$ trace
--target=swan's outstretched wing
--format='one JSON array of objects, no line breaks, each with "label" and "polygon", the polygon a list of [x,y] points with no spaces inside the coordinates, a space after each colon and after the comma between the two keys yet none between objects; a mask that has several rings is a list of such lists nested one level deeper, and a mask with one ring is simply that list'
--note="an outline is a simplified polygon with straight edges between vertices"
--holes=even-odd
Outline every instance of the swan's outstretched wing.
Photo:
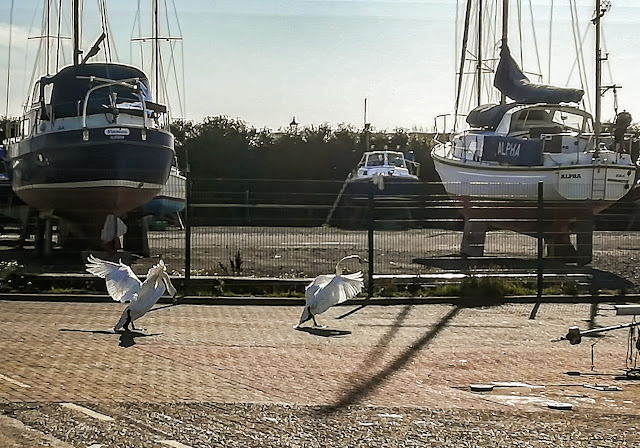
[{"label": "swan's outstretched wing", "polygon": [[363,273],[359,271],[352,274],[344,274],[340,276],[344,281],[343,286],[345,295],[344,299],[339,301],[339,304],[358,295],[364,288]]},{"label": "swan's outstretched wing", "polygon": [[122,302],[132,302],[136,300],[140,288],[141,282],[131,269],[130,267],[121,262],[116,263],[96,258],[90,254],[87,259],[86,269],[88,272],[105,279],[108,293],[114,300]]},{"label": "swan's outstretched wing", "polygon": [[364,286],[363,275],[360,271],[353,274],[347,274],[335,276],[327,283],[318,289],[313,295],[313,297],[307,297],[307,302],[314,310],[316,314],[322,313],[332,306],[343,302],[354,297],[361,292]]},{"label": "swan's outstretched wing", "polygon": [[318,290],[325,287],[328,284],[335,278],[335,275],[330,274],[328,275],[319,275],[310,283],[305,287],[305,296],[307,305],[309,305],[311,300],[312,300]]}]

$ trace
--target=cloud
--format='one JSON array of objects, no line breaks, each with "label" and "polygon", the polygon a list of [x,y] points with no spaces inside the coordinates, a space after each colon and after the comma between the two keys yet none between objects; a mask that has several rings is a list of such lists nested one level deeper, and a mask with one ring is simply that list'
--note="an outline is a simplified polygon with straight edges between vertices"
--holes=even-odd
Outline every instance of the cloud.
[{"label": "cloud", "polygon": [[9,42],[10,30],[12,35],[12,50],[17,49],[24,49],[27,47],[27,43],[29,35],[28,29],[26,28],[15,25],[11,26],[7,23],[0,22],[0,48],[8,48]]}]

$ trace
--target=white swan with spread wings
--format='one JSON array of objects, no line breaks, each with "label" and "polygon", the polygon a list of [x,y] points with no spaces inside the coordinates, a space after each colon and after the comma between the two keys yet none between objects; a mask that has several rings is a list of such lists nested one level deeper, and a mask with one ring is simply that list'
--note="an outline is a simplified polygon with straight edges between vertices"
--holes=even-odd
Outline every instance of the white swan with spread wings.
[{"label": "white swan with spread wings", "polygon": [[175,296],[177,291],[172,284],[167,272],[163,260],[159,260],[158,264],[151,267],[144,282],[140,281],[131,268],[120,261],[119,263],[103,260],[90,255],[87,259],[86,270],[90,273],[105,279],[108,293],[116,301],[130,304],[124,310],[120,319],[113,329],[117,331],[124,329],[129,332],[129,323],[132,329],[136,330],[133,322],[141,317],[151,309],[166,290],[171,296]]},{"label": "white swan with spread wings", "polygon": [[306,303],[298,325],[294,328],[297,328],[306,321],[313,320],[314,326],[318,326],[315,315],[323,313],[332,306],[343,302],[356,296],[362,291],[364,286],[363,275],[361,271],[351,274],[342,274],[343,270],[339,265],[347,259],[360,259],[359,255],[351,255],[343,258],[336,264],[336,269],[335,274],[323,275],[318,276],[306,287],[305,292]]}]

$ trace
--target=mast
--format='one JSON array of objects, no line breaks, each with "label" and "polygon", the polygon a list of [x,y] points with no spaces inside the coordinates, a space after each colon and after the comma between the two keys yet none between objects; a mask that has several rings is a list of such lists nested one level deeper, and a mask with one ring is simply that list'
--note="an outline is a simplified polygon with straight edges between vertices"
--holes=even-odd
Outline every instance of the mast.
[{"label": "mast", "polygon": [[80,56],[82,52],[80,49],[80,19],[79,14],[80,4],[81,0],[73,0],[72,4],[73,14],[73,65],[78,65],[80,62]]},{"label": "mast", "polygon": [[608,9],[601,7],[601,0],[596,0],[595,16],[593,20],[595,27],[595,73],[596,77],[595,82],[595,116],[594,131],[597,143],[601,130],[601,98],[602,92],[601,79],[602,61],[607,59],[602,57],[600,45],[601,35],[601,31],[600,27],[601,23],[601,19]]},{"label": "mast", "polygon": [[453,132],[455,132],[457,125],[457,121],[463,78],[464,74],[465,62],[469,32],[469,28],[472,0],[467,0],[465,15],[465,21],[463,30],[463,38],[461,48],[460,63],[459,67],[454,112],[454,119]]},{"label": "mast", "polygon": [[482,101],[481,97],[482,81],[482,18],[483,0],[478,0],[478,19],[477,52],[477,64],[476,68],[477,86],[477,106],[480,106]]},{"label": "mast", "polygon": [[[502,36],[501,43],[502,47],[508,46],[508,14],[509,0],[503,0],[502,5]],[[506,104],[506,95],[501,92],[501,97],[500,104]]]},{"label": "mast", "polygon": [[153,39],[153,61],[152,61],[154,69],[154,86],[155,92],[154,101],[160,101],[159,94],[159,67],[160,63],[159,58],[159,23],[158,4],[158,0],[153,0],[152,4],[153,10],[152,41]]}]

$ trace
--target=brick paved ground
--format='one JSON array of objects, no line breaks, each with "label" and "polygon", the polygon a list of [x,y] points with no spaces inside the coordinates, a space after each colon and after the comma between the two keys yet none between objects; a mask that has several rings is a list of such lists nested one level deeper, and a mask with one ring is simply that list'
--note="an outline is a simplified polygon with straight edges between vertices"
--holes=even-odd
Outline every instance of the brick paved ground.
[{"label": "brick paved ground", "polygon": [[[590,371],[592,339],[577,346],[549,340],[564,335],[570,325],[584,326],[589,312],[587,305],[543,305],[537,319],[528,321],[529,306],[506,306],[490,309],[465,309],[452,316],[448,306],[410,306],[368,307],[340,321],[333,318],[352,308],[334,307],[318,320],[346,334],[330,337],[328,330],[318,335],[292,329],[300,314],[300,307],[198,306],[179,305],[154,311],[138,322],[146,331],[131,341],[108,330],[119,317],[121,305],[29,302],[0,302],[0,339],[4,348],[0,352],[0,374],[30,387],[24,387],[0,378],[0,401],[142,401],[205,400],[239,402],[284,402],[304,404],[337,404],[351,394],[358,404],[413,406],[491,406],[492,399],[467,392],[469,383],[497,381],[520,381],[540,385],[592,383],[596,377],[570,377],[562,373],[568,370]],[[620,330],[595,340],[595,367],[598,372],[612,372],[625,366],[626,330]],[[615,316],[605,309],[597,322],[603,325],[628,322],[629,318]],[[624,384],[631,390],[635,383]]]},{"label": "brick paved ground", "polygon": [[[545,406],[549,399],[572,403],[578,411],[605,414],[636,415],[640,398],[640,383],[612,379],[625,365],[627,331],[622,329],[572,347],[567,341],[552,342],[574,324],[585,328],[590,308],[586,305],[543,305],[536,320],[528,320],[530,306],[512,305],[488,309],[458,309],[440,305],[368,307],[341,320],[334,319],[352,308],[337,306],[318,318],[330,328],[313,333],[293,330],[301,311],[299,307],[216,306],[183,305],[154,310],[137,323],[146,331],[133,339],[109,332],[119,316],[123,305],[0,301],[0,404],[72,402],[106,406],[122,403],[208,402],[213,403],[277,403],[295,405],[332,405],[338,408],[351,405],[476,410],[551,411]],[[546,388],[502,387],[485,394],[470,393],[469,384],[518,381]],[[598,317],[599,325],[612,325],[631,321],[606,309]],[[617,384],[623,391],[607,392],[584,387],[584,383]],[[607,376],[565,376],[568,369]],[[594,368],[591,372],[591,344],[597,341],[594,347]]]}]

